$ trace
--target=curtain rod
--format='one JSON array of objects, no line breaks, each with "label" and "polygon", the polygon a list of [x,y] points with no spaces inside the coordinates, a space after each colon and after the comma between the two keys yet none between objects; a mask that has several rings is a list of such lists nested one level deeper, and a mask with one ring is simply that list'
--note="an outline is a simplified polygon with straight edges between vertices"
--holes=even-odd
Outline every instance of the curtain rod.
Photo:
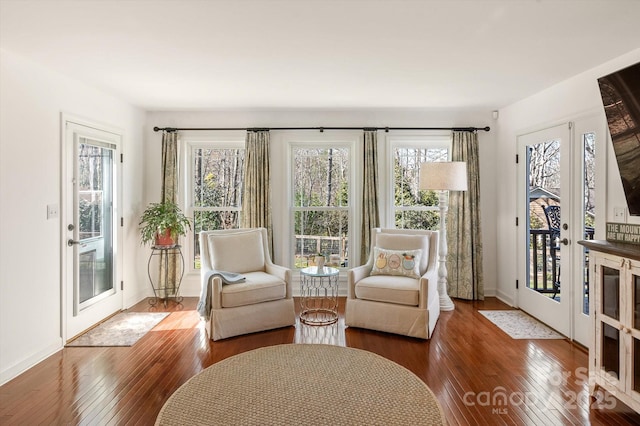
[{"label": "curtain rod", "polygon": [[480,128],[476,127],[363,127],[283,127],[261,128],[249,128],[245,127],[233,128],[180,128],[166,127],[162,128],[157,126],[152,129],[156,132],[161,131],[171,132],[182,131],[251,131],[255,132],[259,131],[282,130],[317,130],[321,132],[325,130],[357,130],[372,131],[383,130],[388,133],[391,130],[440,130],[463,131],[490,131],[490,127],[488,126]]}]

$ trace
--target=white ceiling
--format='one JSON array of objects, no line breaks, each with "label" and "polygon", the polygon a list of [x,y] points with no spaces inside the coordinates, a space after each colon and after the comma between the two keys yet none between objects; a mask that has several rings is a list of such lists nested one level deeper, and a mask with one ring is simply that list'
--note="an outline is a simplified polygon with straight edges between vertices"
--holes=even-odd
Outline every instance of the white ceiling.
[{"label": "white ceiling", "polygon": [[146,110],[321,108],[500,108],[630,51],[640,47],[640,0],[448,0],[380,0],[261,0],[162,0],[31,1],[0,0],[0,47],[102,89]]}]

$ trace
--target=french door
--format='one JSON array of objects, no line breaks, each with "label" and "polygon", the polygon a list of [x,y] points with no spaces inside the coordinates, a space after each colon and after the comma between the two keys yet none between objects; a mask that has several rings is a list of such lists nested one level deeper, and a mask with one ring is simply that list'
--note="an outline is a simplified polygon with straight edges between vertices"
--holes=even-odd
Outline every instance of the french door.
[{"label": "french door", "polygon": [[64,317],[66,325],[66,339],[70,339],[122,308],[122,293],[119,285],[121,272],[119,223],[120,165],[119,158],[121,135],[107,130],[65,120],[64,205],[63,233],[65,242],[64,269]]},{"label": "french door", "polygon": [[604,163],[604,157],[596,162],[596,153],[603,157],[605,140],[604,120],[600,114],[531,133],[520,135],[518,139],[518,278],[518,305],[525,311],[570,338],[589,347],[589,301],[590,293],[589,252],[576,241],[593,238],[596,232],[596,202],[595,184],[597,171],[596,163]]},{"label": "french door", "polygon": [[[573,201],[575,206],[573,240],[579,240],[603,238],[603,232],[605,221],[604,207],[606,204],[605,193],[596,193],[595,186],[596,181],[604,182],[606,174],[606,120],[601,114],[574,121],[574,127],[576,164],[574,178],[574,183],[575,196]],[[592,295],[591,284],[594,279],[590,272],[590,252],[584,246],[576,245],[572,253],[575,279],[572,298],[573,302],[572,310],[573,320],[572,338],[583,345],[588,347],[591,341],[591,327],[589,305],[589,299]]]},{"label": "french door", "polygon": [[[518,294],[518,305],[522,309],[563,334],[569,336],[571,332],[571,311],[570,284],[573,280],[569,253],[573,246],[572,242],[569,238],[569,228],[572,204],[568,199],[570,192],[570,179],[571,133],[568,123],[558,126],[518,136],[518,249],[519,253]],[[553,212],[551,217],[549,210],[555,206],[561,207]]]}]

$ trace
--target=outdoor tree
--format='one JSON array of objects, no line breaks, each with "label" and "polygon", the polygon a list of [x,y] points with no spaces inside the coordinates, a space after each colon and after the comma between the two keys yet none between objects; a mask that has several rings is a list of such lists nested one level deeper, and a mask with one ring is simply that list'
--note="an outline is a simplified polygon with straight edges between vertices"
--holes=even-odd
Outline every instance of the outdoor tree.
[{"label": "outdoor tree", "polygon": [[444,149],[399,148],[394,151],[394,198],[396,227],[408,229],[439,229],[438,197],[435,191],[419,189],[420,165],[425,162],[442,161],[447,161],[448,151]]},{"label": "outdoor tree", "polygon": [[584,197],[585,225],[593,228],[595,220],[595,133],[589,133],[584,135]]},{"label": "outdoor tree", "polygon": [[339,253],[341,257],[345,256],[342,240],[348,235],[349,177],[349,150],[342,148],[312,148],[294,148],[293,153],[294,168],[292,177],[294,189],[294,225],[296,237],[296,255],[303,256],[320,252],[324,254]]},{"label": "outdoor tree", "polygon": [[[241,204],[241,200],[244,160],[244,149],[213,149],[197,148],[194,153],[193,175],[194,212],[193,222],[196,236],[202,230],[238,228],[239,224],[239,208]],[[196,247],[196,252],[199,253],[199,242],[197,237],[194,242]]]},{"label": "outdoor tree", "polygon": [[537,187],[546,189],[553,193],[559,194],[559,190],[560,182],[559,178],[560,166],[560,141],[556,140],[545,142],[529,146],[529,185],[531,189]]}]

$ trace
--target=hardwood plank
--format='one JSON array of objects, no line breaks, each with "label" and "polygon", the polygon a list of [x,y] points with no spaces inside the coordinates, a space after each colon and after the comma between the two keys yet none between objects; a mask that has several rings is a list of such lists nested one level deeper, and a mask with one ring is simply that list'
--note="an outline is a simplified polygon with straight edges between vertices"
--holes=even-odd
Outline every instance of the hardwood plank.
[{"label": "hardwood plank", "polygon": [[197,299],[187,297],[180,306],[172,302],[165,308],[162,304],[152,307],[144,299],[128,311],[171,312],[169,316],[131,348],[65,348],[0,388],[0,424],[153,424],[159,410],[172,393],[190,378],[215,362],[246,351],[266,346],[291,343],[321,343],[352,347],[370,351],[396,362],[413,372],[430,387],[442,405],[450,425],[522,425],[555,424],[631,425],[640,423],[640,416],[618,401],[613,408],[600,407],[587,395],[586,371],[588,355],[584,348],[565,340],[513,340],[477,311],[487,309],[510,309],[494,298],[476,302],[456,301],[456,311],[442,313],[432,339],[427,341],[368,330],[344,327],[344,299],[340,300],[340,320],[332,326],[316,327],[300,325],[213,342],[208,338],[195,310]]}]

